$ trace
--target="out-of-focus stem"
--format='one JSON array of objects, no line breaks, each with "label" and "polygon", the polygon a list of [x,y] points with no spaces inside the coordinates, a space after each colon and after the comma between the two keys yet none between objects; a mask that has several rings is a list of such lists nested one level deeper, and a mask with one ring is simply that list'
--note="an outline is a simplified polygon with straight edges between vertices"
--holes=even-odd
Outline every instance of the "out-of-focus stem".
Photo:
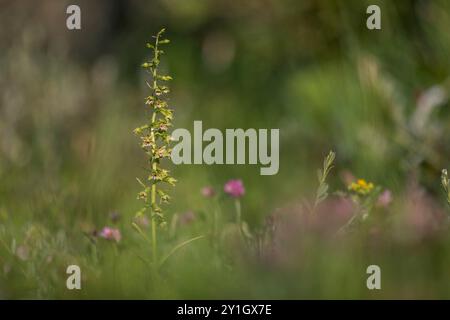
[{"label": "out-of-focus stem", "polygon": [[236,222],[238,226],[240,233],[241,237],[245,236],[244,235],[243,228],[242,230],[241,215],[241,204],[239,199],[235,199],[236,217]]},{"label": "out-of-focus stem", "polygon": [[236,222],[240,227],[241,223],[241,205],[239,199],[237,199],[235,200],[236,214]]},{"label": "out-of-focus stem", "polygon": [[[152,241],[152,251],[153,263],[156,269],[158,264],[157,245],[156,214],[152,213],[151,219]],[[157,149],[155,136],[153,126],[156,120],[156,113],[157,112],[153,111],[151,123],[151,138],[153,145],[153,149],[155,150]],[[156,185],[157,184],[153,183],[151,189],[151,210],[153,211],[155,207],[156,203]],[[154,66],[152,71],[153,83],[153,90],[156,90],[157,86],[157,66]],[[156,39],[154,53],[154,61],[156,61],[158,57],[158,45],[159,35]],[[154,152],[152,152],[152,170],[154,174],[157,168],[157,164],[153,157]],[[155,95],[155,93],[152,94]]]}]

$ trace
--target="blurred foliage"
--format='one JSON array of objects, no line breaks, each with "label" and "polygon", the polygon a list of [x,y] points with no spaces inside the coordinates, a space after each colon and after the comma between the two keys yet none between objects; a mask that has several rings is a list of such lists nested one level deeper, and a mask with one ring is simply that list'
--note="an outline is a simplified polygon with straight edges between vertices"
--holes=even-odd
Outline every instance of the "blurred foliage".
[{"label": "blurred foliage", "polygon": [[[322,1],[272,0],[228,1],[222,0],[96,1],[78,0],[82,13],[82,31],[70,31],[65,28],[65,9],[70,1],[5,1],[0,1],[0,297],[12,298],[57,297],[245,298],[364,297],[450,297],[447,268],[450,257],[446,232],[430,240],[427,234],[403,227],[404,216],[421,209],[413,225],[434,229],[437,222],[422,218],[421,213],[443,212],[446,200],[440,190],[441,169],[450,167],[449,77],[450,69],[450,3],[444,0],[360,1]],[[233,202],[219,196],[214,202],[203,198],[199,190],[208,184],[220,190],[229,178],[242,178],[247,191],[242,201],[243,218],[255,233],[266,225],[266,218],[278,210],[285,210],[305,196],[314,195],[317,168],[328,150],[336,150],[336,163],[329,179],[330,189],[346,188],[340,178],[350,173],[393,191],[395,201],[391,208],[393,230],[374,245],[364,231],[334,246],[316,236],[301,240],[294,251],[301,257],[284,272],[240,260],[226,250],[220,253],[206,240],[199,241],[174,258],[160,279],[146,272],[149,247],[131,227],[134,213],[138,210],[136,176],[141,176],[145,162],[131,131],[142,122],[145,93],[145,75],[138,67],[148,58],[144,43],[164,25],[172,42],[162,69],[174,76],[170,102],[175,110],[174,126],[192,129],[193,120],[202,120],[204,128],[280,128],[280,172],[274,176],[260,176],[258,166],[178,166],[170,168],[178,182],[168,214],[174,218],[194,211],[195,221],[163,235],[162,246],[170,247],[181,240],[206,232],[212,212],[219,206],[224,221],[233,218]],[[108,243],[100,241],[93,246],[89,234],[110,222],[111,212],[119,212],[123,240],[116,249]],[[82,292],[65,291],[65,267],[75,262],[85,269]],[[365,267],[378,262],[383,269],[383,292],[371,294],[365,287]],[[367,31],[365,10],[369,4],[378,4],[382,11],[382,31]]]}]

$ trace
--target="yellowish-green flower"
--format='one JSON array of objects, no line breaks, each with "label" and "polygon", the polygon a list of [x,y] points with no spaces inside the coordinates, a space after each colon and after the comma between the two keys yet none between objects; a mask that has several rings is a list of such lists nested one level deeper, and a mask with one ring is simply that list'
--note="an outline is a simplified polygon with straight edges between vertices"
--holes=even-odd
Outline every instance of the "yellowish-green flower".
[{"label": "yellowish-green flower", "polygon": [[367,195],[373,190],[374,186],[374,184],[363,179],[359,179],[355,182],[353,182],[348,186],[348,190],[356,193],[357,194],[363,195]]}]

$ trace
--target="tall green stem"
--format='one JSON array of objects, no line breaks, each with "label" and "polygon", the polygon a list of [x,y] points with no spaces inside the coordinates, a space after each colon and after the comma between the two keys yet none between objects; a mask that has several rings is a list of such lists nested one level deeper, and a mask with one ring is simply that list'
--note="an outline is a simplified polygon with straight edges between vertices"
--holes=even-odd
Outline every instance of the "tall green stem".
[{"label": "tall green stem", "polygon": [[152,250],[153,262],[155,266],[156,266],[158,262],[157,251],[157,245],[156,226],[156,221],[154,217],[151,220],[152,239]]},{"label": "tall green stem", "polygon": [[[156,221],[156,217],[154,214],[151,218],[152,241],[152,248],[153,262],[156,266],[158,262],[157,257],[157,248]],[[157,185],[153,184],[151,190],[151,196],[152,208],[156,202],[156,186]]]},{"label": "tall green stem", "polygon": [[[156,215],[152,212],[151,218],[152,244],[152,250],[153,262],[155,266],[158,264],[157,250],[156,219]],[[156,204],[156,184],[151,185],[151,209],[152,211]],[[155,171],[156,169],[157,163],[152,158],[152,170]],[[152,120],[152,125],[156,120],[156,113],[153,113]],[[154,142],[155,140],[154,133],[152,131],[151,135]]]},{"label": "tall green stem", "polygon": [[236,217],[236,222],[238,226],[241,237],[244,238],[244,234],[242,225],[241,220],[241,204],[239,199],[235,199]]},{"label": "tall green stem", "polygon": [[241,223],[241,205],[239,199],[237,199],[235,200],[236,214],[236,222],[240,227]]},{"label": "tall green stem", "polygon": [[[156,231],[157,233],[156,222],[156,215],[152,212],[151,220],[152,240],[152,251],[153,263],[156,269],[158,264],[157,245],[157,236]],[[151,210],[155,209],[156,201],[156,184],[154,183],[151,187]],[[156,90],[157,86],[157,70],[155,66],[152,70],[153,82],[153,90]],[[158,59],[158,43],[159,37],[156,37],[154,55],[154,60]],[[156,149],[156,140],[155,135],[153,129],[152,129],[151,134],[151,139],[153,143],[153,148]],[[157,164],[154,158],[152,156],[152,171],[155,172],[156,170]],[[156,120],[156,113],[154,110],[152,117],[151,124],[151,129]],[[155,94],[153,91],[153,95],[155,98]]]},{"label": "tall green stem", "polygon": [[218,212],[217,204],[214,204],[213,215],[213,237],[216,237],[218,228]]},{"label": "tall green stem", "polygon": [[147,43],[147,47],[153,50],[153,58],[141,65],[152,76],[152,84],[148,81],[146,82],[151,91],[151,95],[146,98],[146,104],[152,109],[151,119],[149,119],[145,125],[135,128],[134,133],[141,138],[141,145],[148,157],[148,163],[151,172],[148,177],[149,182],[145,183],[138,179],[138,181],[144,189],[138,195],[138,199],[144,200],[145,204],[144,208],[137,213],[140,215],[150,212],[151,226],[151,240],[153,265],[158,266],[157,227],[164,222],[164,218],[160,204],[169,202],[170,196],[160,187],[156,185],[159,183],[165,183],[174,186],[177,180],[170,176],[169,171],[161,168],[160,163],[161,159],[166,158],[170,158],[170,134],[167,129],[172,126],[173,110],[169,109],[166,99],[162,96],[169,93],[169,88],[164,85],[160,85],[159,81],[169,81],[173,79],[168,75],[160,75],[158,72],[158,67],[160,63],[160,57],[164,52],[158,48],[161,45],[169,43],[169,39],[159,39],[166,29],[161,29],[155,37],[155,44]]}]

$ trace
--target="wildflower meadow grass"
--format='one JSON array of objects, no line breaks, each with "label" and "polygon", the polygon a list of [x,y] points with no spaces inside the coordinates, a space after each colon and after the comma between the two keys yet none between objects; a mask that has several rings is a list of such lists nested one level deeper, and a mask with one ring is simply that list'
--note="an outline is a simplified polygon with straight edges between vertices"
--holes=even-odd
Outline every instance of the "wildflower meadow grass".
[{"label": "wildflower meadow grass", "polygon": [[[67,29],[65,4],[47,0],[34,7],[22,0],[0,5],[0,247],[0,299],[371,299],[450,298],[450,123],[449,98],[450,5],[448,1],[378,1],[382,12],[381,29],[366,28],[368,1],[280,1],[248,2],[199,1],[188,5],[183,1],[82,2],[80,29]],[[368,271],[380,269],[381,287],[367,285]],[[80,268],[79,288],[66,286],[75,265]],[[189,142],[173,139],[177,129],[190,131]],[[172,161],[172,150],[178,144],[177,157],[194,159],[188,163]],[[228,146],[226,131],[232,129],[236,143]],[[194,132],[197,123],[211,131]],[[233,159],[227,160],[227,149],[233,151]]]}]

